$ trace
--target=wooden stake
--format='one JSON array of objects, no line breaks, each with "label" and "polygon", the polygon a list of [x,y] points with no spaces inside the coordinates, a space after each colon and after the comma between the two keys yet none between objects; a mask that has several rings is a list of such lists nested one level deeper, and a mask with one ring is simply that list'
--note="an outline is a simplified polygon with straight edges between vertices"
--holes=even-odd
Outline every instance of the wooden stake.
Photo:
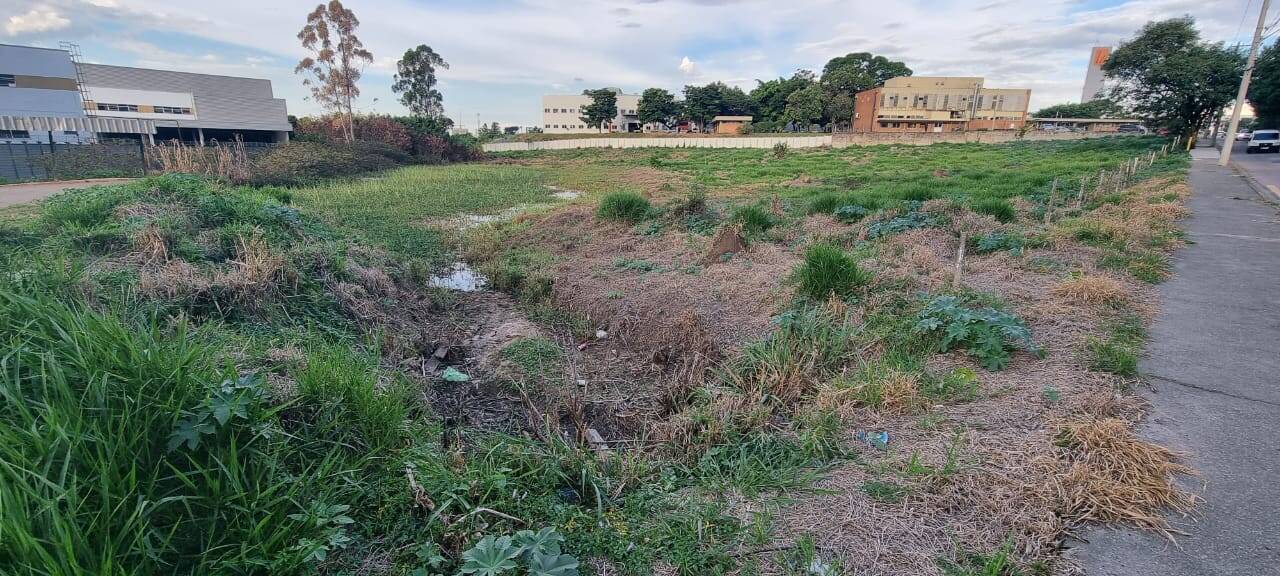
[{"label": "wooden stake", "polygon": [[1044,224],[1050,224],[1054,205],[1056,204],[1057,198],[1058,178],[1056,177],[1052,180],[1051,190],[1046,207],[1044,218]]},{"label": "wooden stake", "polygon": [[1080,186],[1078,195],[1074,206],[1078,209],[1082,206],[1083,199],[1086,192],[1086,185],[1088,178],[1087,176],[1082,176],[1080,182]]},{"label": "wooden stake", "polygon": [[960,233],[960,242],[958,250],[952,282],[953,287],[959,287],[962,279],[963,267],[963,263],[965,256],[967,244],[968,232],[963,230]]}]

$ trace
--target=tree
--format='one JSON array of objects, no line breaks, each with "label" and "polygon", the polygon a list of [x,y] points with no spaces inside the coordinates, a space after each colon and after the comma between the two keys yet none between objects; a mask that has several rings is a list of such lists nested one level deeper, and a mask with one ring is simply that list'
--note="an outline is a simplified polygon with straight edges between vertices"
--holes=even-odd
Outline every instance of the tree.
[{"label": "tree", "polygon": [[826,91],[831,94],[840,93],[852,95],[884,84],[886,80],[901,76],[910,76],[914,72],[902,62],[890,60],[884,57],[865,52],[861,52],[833,58],[824,66],[820,81]]},{"label": "tree", "polygon": [[674,124],[680,113],[680,105],[676,102],[673,94],[666,90],[658,88],[648,88],[642,93],[637,109],[637,116],[642,125],[647,124],[661,124],[668,127]]},{"label": "tree", "polygon": [[807,70],[799,70],[790,78],[779,78],[775,80],[763,81],[757,80],[758,86],[750,92],[749,96],[753,103],[756,113],[756,121],[775,122],[781,120],[786,108],[787,98],[794,92],[817,82],[814,72]]},{"label": "tree", "polygon": [[591,103],[582,107],[580,119],[589,126],[597,127],[598,131],[602,130],[605,122],[612,120],[617,117],[617,93],[609,88],[593,90],[584,90],[583,94],[591,98]]},{"label": "tree", "polygon": [[1032,114],[1033,118],[1119,118],[1129,115],[1123,107],[1109,99],[1103,98],[1081,103],[1066,103],[1050,106],[1039,110]]},{"label": "tree", "polygon": [[824,116],[826,95],[822,87],[816,83],[791,93],[787,100],[787,106],[782,118],[788,122],[795,122],[797,125],[807,127],[812,124],[821,122]]},{"label": "tree", "polygon": [[400,102],[415,116],[437,117],[442,114],[442,95],[435,87],[437,83],[436,68],[449,69],[448,63],[430,47],[424,44],[406,51],[397,64],[397,72],[391,89],[400,95]]},{"label": "tree", "polygon": [[1257,118],[1256,128],[1275,128],[1280,125],[1280,49],[1277,44],[1272,44],[1263,50],[1257,60],[1248,93],[1248,99],[1252,106]]},{"label": "tree", "polygon": [[752,115],[754,106],[751,98],[739,88],[729,86],[721,82],[715,82],[702,86],[687,85],[684,89],[684,112],[685,116],[703,126],[714,117],[718,115]]},{"label": "tree", "polygon": [[303,84],[310,87],[313,97],[320,105],[345,117],[345,136],[348,141],[354,141],[353,102],[361,94],[357,84],[362,74],[362,65],[373,62],[373,57],[355,34],[360,22],[351,10],[345,8],[339,0],[332,0],[327,4],[320,4],[308,15],[306,24],[297,35],[304,49],[311,51],[315,54],[304,58],[295,66],[295,73],[310,73],[312,77],[304,79]]},{"label": "tree", "polygon": [[1226,48],[1220,43],[1202,42],[1190,16],[1146,24],[1136,37],[1114,51],[1103,68],[1109,80],[1115,83],[1110,90],[1111,99],[1132,109],[1137,115],[1147,118],[1151,124],[1190,138],[1233,99],[1243,72],[1244,58],[1242,54]]}]

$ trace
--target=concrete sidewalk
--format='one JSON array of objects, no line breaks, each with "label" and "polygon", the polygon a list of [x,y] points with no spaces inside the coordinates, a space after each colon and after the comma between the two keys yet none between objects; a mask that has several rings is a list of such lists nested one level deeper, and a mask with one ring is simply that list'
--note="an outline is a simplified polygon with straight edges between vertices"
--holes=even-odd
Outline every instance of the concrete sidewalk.
[{"label": "concrete sidewalk", "polygon": [[1175,526],[1189,534],[1177,538],[1177,547],[1158,535],[1126,529],[1091,528],[1082,535],[1088,542],[1068,551],[1091,576],[1183,576],[1280,574],[1280,209],[1262,199],[1239,174],[1216,165],[1216,152],[1195,149],[1189,180],[1194,193],[1189,202],[1195,215],[1184,223],[1191,243],[1175,255],[1173,278],[1160,286],[1161,313],[1152,327],[1148,355],[1139,366],[1152,388],[1147,395],[1153,406],[1142,427],[1142,436],[1184,453],[1203,476],[1189,484],[1205,499],[1195,518],[1174,519]]}]

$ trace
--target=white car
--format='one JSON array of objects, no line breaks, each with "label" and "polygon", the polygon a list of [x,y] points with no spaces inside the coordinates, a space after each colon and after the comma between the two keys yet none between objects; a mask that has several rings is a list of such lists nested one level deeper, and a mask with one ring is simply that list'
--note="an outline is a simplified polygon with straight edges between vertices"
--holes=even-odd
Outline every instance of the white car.
[{"label": "white car", "polygon": [[1237,141],[1247,141],[1251,139],[1251,132],[1247,131],[1241,131],[1236,134],[1235,139]]},{"label": "white car", "polygon": [[1270,129],[1268,130],[1257,130],[1253,132],[1247,145],[1246,152],[1247,154],[1266,152],[1280,152],[1280,130]]}]

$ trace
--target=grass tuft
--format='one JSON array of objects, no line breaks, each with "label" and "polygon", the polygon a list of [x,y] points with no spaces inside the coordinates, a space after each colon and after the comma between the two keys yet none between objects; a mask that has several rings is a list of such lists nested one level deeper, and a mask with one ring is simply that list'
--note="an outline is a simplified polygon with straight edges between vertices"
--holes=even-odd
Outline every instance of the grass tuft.
[{"label": "grass tuft", "polygon": [[597,216],[603,219],[636,223],[646,218],[651,208],[650,202],[639,194],[628,192],[614,192],[603,197],[597,210]]},{"label": "grass tuft", "polygon": [[846,298],[854,294],[856,290],[869,284],[873,278],[873,274],[860,268],[855,259],[836,246],[830,244],[823,243],[813,245],[806,250],[804,261],[797,269],[795,274],[798,279],[798,288],[799,292],[815,301],[824,301],[833,294],[842,298]]},{"label": "grass tuft", "polygon": [[974,201],[971,205],[971,209],[976,212],[989,215],[993,217],[998,221],[1004,223],[1008,223],[1016,220],[1016,211],[1012,204],[1006,200],[998,198],[985,198]]}]

